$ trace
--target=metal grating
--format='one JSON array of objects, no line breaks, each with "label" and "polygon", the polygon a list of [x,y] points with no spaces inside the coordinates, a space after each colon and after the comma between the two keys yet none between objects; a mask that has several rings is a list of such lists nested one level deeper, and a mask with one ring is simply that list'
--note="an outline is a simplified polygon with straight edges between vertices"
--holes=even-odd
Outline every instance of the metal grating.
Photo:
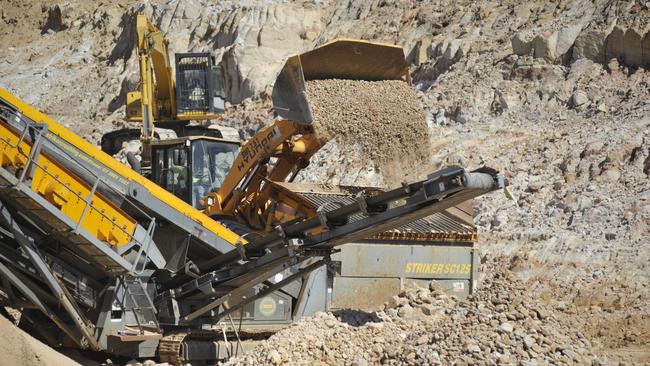
[{"label": "metal grating", "polygon": [[206,112],[211,111],[210,107],[210,103],[212,99],[212,87],[210,78],[211,60],[209,54],[176,54],[176,88],[177,108],[179,113],[194,112]]},{"label": "metal grating", "polygon": [[[477,240],[477,233],[475,227],[464,223],[459,220],[442,213],[436,213],[432,215],[412,222],[403,226],[377,234],[366,239],[371,240],[408,241],[417,241],[472,242]],[[330,193],[298,192],[299,195],[316,208],[321,207],[327,212],[335,209],[342,205],[353,204],[355,200],[352,194]],[[359,220],[367,216],[363,214],[359,213],[351,217],[352,222]],[[363,190],[355,186],[355,191]]]}]

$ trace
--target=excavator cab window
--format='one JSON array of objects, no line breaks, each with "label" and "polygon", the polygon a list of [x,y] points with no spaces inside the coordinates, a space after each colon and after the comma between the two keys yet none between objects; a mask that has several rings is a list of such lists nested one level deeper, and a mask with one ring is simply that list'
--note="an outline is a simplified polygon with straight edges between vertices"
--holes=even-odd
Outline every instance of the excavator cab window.
[{"label": "excavator cab window", "polygon": [[220,188],[234,161],[238,152],[239,146],[238,144],[221,141],[205,139],[199,139],[191,141],[191,149],[192,161],[191,165],[192,177],[192,196],[191,203],[195,208],[202,208],[198,201],[211,191],[216,191]]},{"label": "excavator cab window", "polygon": [[182,114],[205,113],[222,112],[224,108],[223,89],[221,78],[220,69],[214,65],[213,55],[207,53],[176,53],[176,89],[177,113]]},{"label": "excavator cab window", "polygon": [[179,143],[169,144],[152,145],[152,180],[163,188],[197,208],[203,208],[198,202],[209,192],[218,190],[221,186],[233,163],[239,151],[239,144],[222,140],[206,137],[191,138]]}]

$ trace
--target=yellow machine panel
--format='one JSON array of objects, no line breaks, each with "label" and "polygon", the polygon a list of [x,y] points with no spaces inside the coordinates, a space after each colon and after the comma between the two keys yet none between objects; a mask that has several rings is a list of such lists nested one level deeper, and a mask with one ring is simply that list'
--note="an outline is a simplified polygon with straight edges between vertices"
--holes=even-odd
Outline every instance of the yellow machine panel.
[{"label": "yellow machine panel", "polygon": [[[106,174],[110,174],[115,179],[126,184],[130,181],[136,182],[145,188],[150,194],[201,226],[202,230],[211,232],[233,245],[239,241],[245,244],[245,240],[240,240],[239,236],[177,197],[116,160],[88,142],[29,105],[20,100],[4,89],[0,87],[0,97],[15,106],[19,112],[31,119],[48,125],[48,132],[60,139],[84,152],[86,156],[78,157],[85,159],[87,164],[97,164],[107,168]],[[16,137],[16,132],[5,129],[0,136],[0,140],[7,142]],[[4,158],[9,162],[19,159],[15,153],[7,152]],[[9,143],[5,143],[5,149],[8,149]],[[200,232],[195,234],[201,239]]]},{"label": "yellow machine panel", "polygon": [[[130,217],[97,192],[92,192],[92,188],[42,153],[32,162],[34,170],[32,182],[32,189],[37,192],[75,222],[81,222],[81,226],[98,239],[113,247],[118,248],[129,243],[136,227],[136,222]],[[0,148],[3,168],[13,166],[18,174],[28,168],[27,163],[32,148],[30,144],[21,138],[21,134],[0,121]]]}]

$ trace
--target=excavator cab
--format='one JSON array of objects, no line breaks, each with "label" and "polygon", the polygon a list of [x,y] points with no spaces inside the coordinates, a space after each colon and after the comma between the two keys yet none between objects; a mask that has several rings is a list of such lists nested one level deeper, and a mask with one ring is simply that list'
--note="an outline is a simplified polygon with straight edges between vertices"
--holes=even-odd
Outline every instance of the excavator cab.
[{"label": "excavator cab", "polygon": [[[196,120],[205,120],[218,118],[220,113],[224,111],[225,103],[221,72],[220,68],[215,66],[214,57],[211,53],[175,53],[175,78],[171,88],[166,88],[164,93],[159,91],[150,103],[154,108],[152,112],[155,121],[166,123],[170,127],[170,123],[174,122]],[[142,92],[138,90],[127,93],[126,114],[127,120],[139,122],[143,121]],[[171,72],[163,67],[164,71],[158,72],[167,78],[171,78]],[[156,86],[155,90],[161,89],[156,82]]]},{"label": "excavator cab", "polygon": [[151,180],[199,210],[202,206],[199,201],[204,198],[207,193],[218,190],[231,167],[239,151],[239,142],[204,136],[189,137],[157,141],[152,144],[152,169]]},{"label": "excavator cab", "polygon": [[221,69],[214,66],[214,56],[209,53],[175,53],[176,77],[175,83],[176,87],[176,104],[177,116],[179,120],[202,119],[224,111],[225,105],[223,86],[221,82]]}]

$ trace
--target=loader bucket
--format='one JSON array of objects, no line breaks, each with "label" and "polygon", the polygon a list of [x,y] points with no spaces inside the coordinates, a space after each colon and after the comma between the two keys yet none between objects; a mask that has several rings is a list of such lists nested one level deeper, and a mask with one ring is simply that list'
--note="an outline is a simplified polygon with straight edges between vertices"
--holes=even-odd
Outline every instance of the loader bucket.
[{"label": "loader bucket", "polygon": [[307,124],[312,124],[312,114],[305,88],[305,82],[310,80],[327,79],[346,79],[371,81],[388,80],[402,80],[410,84],[410,78],[403,50],[401,46],[350,39],[336,39],[313,50],[289,58],[280,72],[274,85],[272,96],[274,108],[280,116],[298,123]]}]

